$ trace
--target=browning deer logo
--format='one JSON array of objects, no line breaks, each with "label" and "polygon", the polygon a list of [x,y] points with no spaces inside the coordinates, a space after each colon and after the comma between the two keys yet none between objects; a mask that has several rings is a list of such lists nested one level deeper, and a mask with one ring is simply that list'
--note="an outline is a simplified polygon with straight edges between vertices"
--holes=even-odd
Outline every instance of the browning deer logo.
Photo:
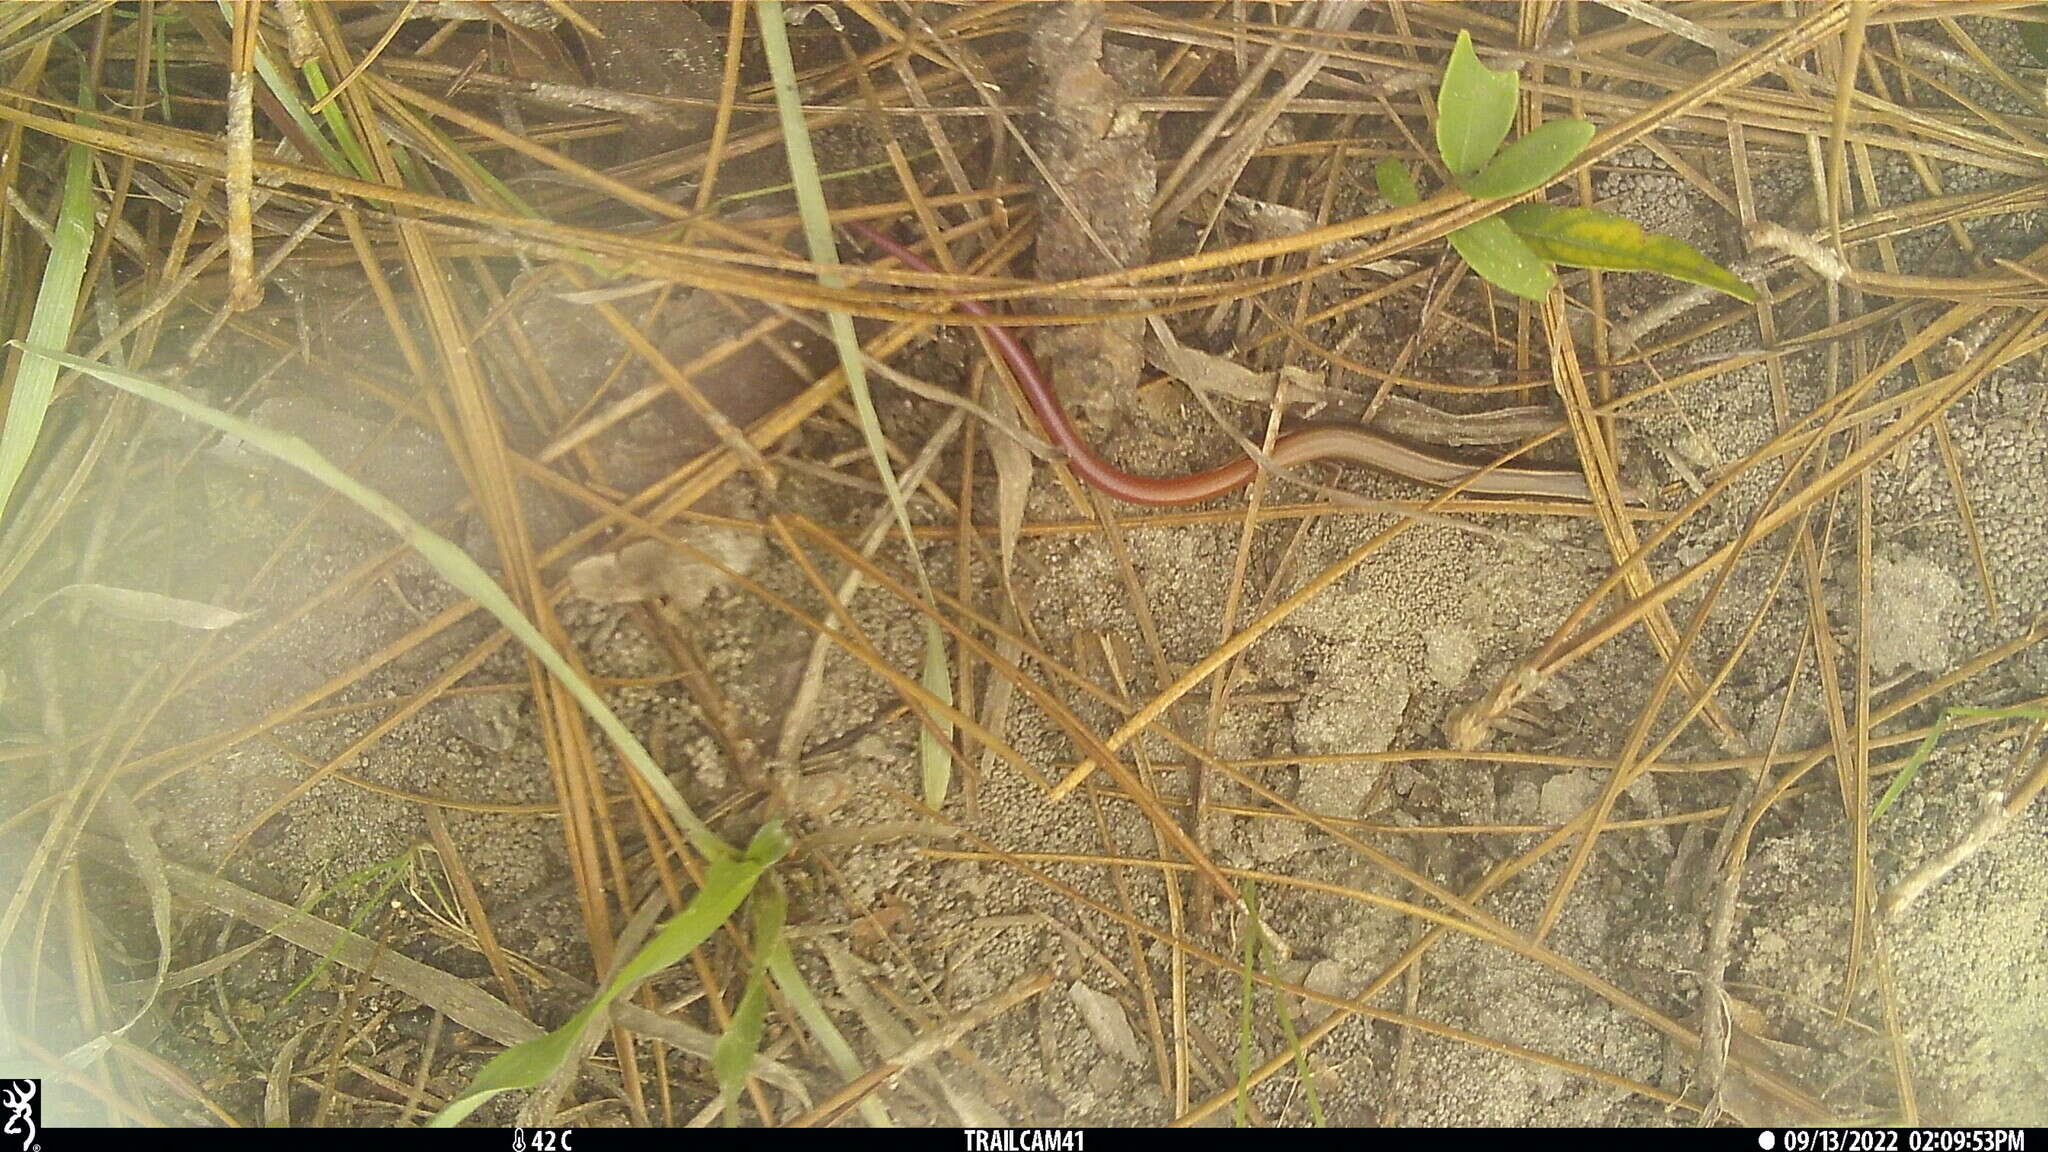
[{"label": "browning deer logo", "polygon": [[0,1125],[0,1134],[20,1139],[19,1152],[37,1152],[39,1146],[36,1142],[39,1131],[39,1081],[31,1079],[0,1082],[0,1110],[4,1110],[6,1117],[4,1125]]}]

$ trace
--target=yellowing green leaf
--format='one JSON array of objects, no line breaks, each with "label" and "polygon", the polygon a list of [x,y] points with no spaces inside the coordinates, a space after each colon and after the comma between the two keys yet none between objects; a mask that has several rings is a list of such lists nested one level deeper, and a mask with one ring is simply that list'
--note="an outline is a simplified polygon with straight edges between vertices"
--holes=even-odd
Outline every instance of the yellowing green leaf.
[{"label": "yellowing green leaf", "polygon": [[1595,133],[1594,125],[1583,121],[1565,120],[1548,123],[1519,138],[1503,150],[1477,174],[1460,180],[1458,185],[1471,196],[1486,199],[1510,198],[1522,195],[1547,183],[1584,149]]},{"label": "yellowing green leaf", "polygon": [[1450,233],[1449,240],[1458,253],[1487,281],[1517,296],[1538,301],[1546,296],[1555,280],[1547,264],[1498,217],[1491,217]]},{"label": "yellowing green leaf", "polygon": [[1751,303],[1756,295],[1750,286],[1685,243],[1669,237],[1647,233],[1631,221],[1595,210],[1530,204],[1509,208],[1500,217],[1541,259],[1561,265],[1619,271],[1650,271],[1716,290]]},{"label": "yellowing green leaf", "polygon": [[1515,71],[1492,71],[1479,63],[1468,32],[1460,32],[1439,89],[1436,134],[1440,156],[1454,176],[1468,176],[1480,170],[1499,148],[1508,133],[1515,111],[1519,80]]},{"label": "yellowing green leaf", "polygon": [[1374,174],[1376,183],[1382,197],[1394,208],[1405,208],[1420,202],[1419,190],[1405,164],[1393,159],[1383,159],[1374,167]]}]

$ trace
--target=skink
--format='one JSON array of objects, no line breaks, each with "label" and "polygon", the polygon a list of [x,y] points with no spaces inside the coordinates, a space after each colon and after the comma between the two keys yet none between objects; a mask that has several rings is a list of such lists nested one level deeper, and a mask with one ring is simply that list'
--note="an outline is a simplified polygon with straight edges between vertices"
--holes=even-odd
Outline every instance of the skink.
[{"label": "skink", "polygon": [[[1100,456],[1075,428],[1048,377],[1034,357],[1010,329],[994,324],[980,324],[1023,392],[1049,439],[1065,453],[1070,468],[1084,481],[1112,498],[1137,505],[1176,506],[1198,503],[1233,491],[1251,482],[1259,463],[1249,455],[1212,469],[1171,477],[1140,476],[1121,470]],[[1281,435],[1268,455],[1282,468],[1324,460],[1341,460],[1438,487],[1452,486],[1476,473],[1470,463],[1442,458],[1416,447],[1354,425],[1312,425]],[[1586,477],[1575,471],[1503,466],[1480,474],[1464,490],[1477,494],[1590,500]],[[933,273],[935,269],[905,246],[867,226],[855,223],[849,228],[914,271]],[[958,307],[974,317],[991,317],[991,310],[977,301],[961,300]]]}]

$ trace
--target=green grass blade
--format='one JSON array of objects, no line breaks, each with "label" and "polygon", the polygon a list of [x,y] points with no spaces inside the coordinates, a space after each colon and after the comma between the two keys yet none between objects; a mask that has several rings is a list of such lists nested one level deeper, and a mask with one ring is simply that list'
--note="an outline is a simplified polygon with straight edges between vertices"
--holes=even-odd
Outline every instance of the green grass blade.
[{"label": "green grass blade", "polygon": [[733,851],[697,816],[643,746],[590,685],[523,614],[501,587],[464,550],[419,523],[388,499],[348,476],[299,438],[282,434],[220,411],[133,374],[44,347],[29,350],[226,433],[299,470],[382,521],[446,579],[491,614],[549,669],[588,713],[707,859],[728,859]]},{"label": "green grass blade", "polygon": [[1436,137],[1441,158],[1454,176],[1463,177],[1478,172],[1493,156],[1507,136],[1515,114],[1519,79],[1515,71],[1493,71],[1478,61],[1469,32],[1460,31],[1439,89]]},{"label": "green grass blade", "polygon": [[[64,192],[54,233],[54,244],[44,271],[28,330],[28,343],[36,347],[60,349],[69,343],[80,291],[94,239],[94,211],[91,177],[91,153],[79,144],[66,148]],[[20,360],[0,437],[0,518],[5,511],[39,437],[58,376],[59,360],[30,350]]]},{"label": "green grass blade", "polygon": [[[432,187],[423,177],[421,158],[434,158],[454,169],[457,179],[473,182],[473,200],[540,221],[542,215],[465,149],[456,145],[432,120],[399,104],[385,108],[383,114],[406,130],[393,134],[393,142],[401,146],[393,151],[403,179],[410,187]],[[616,267],[602,258],[587,253],[564,256],[603,280],[616,280],[620,274]],[[439,155],[431,157],[419,141],[433,145]],[[333,115],[335,106],[331,104],[323,111]]]},{"label": "green grass blade", "polygon": [[[381,907],[393,889],[402,882],[412,858],[412,848],[408,848],[396,858],[375,864],[350,875],[328,891],[318,894],[300,909],[309,913],[327,898],[362,887],[381,879],[382,885],[375,894],[359,902],[347,926],[348,933],[357,934],[371,914]],[[313,967],[280,1001],[280,1007],[288,1006],[332,965],[346,936],[337,936],[334,948],[320,957]]]},{"label": "green grass blade", "polygon": [[1872,824],[1876,823],[1909,785],[1939,742],[1953,718],[1952,711],[1944,711],[1926,736],[1909,757],[1906,763],[1896,775],[1877,803],[1870,818]]},{"label": "green grass blade", "polygon": [[[810,259],[821,268],[819,281],[828,287],[843,287],[844,278],[829,270],[839,263],[822,182],[805,121],[780,0],[756,0],[758,23],[775,90],[778,113]],[[900,485],[891,464],[866,377],[865,362],[850,314],[829,309],[826,316],[861,424],[862,433],[912,559],[913,566],[927,601],[934,600]],[[920,728],[921,775],[927,805],[942,808],[951,777],[951,722],[937,720],[939,732]],[[924,687],[951,701],[942,631],[927,621]]]},{"label": "green grass blade", "polygon": [[1239,987],[1239,1009],[1234,1116],[1235,1126],[1242,1128],[1250,1126],[1249,1090],[1254,1042],[1254,972],[1256,964],[1258,922],[1256,916],[1256,887],[1247,880],[1244,895],[1247,911],[1247,918],[1242,945]]},{"label": "green grass blade", "polygon": [[1451,244],[1473,269],[1489,282],[1517,296],[1540,302],[1548,293],[1555,280],[1548,264],[1499,217],[1490,217],[1452,232],[1449,236]]},{"label": "green grass blade", "polygon": [[615,999],[658,971],[673,965],[699,946],[735,912],[764,873],[789,847],[779,825],[771,823],[759,832],[744,857],[719,861],[707,871],[703,886],[686,906],[623,966],[591,1002],[560,1028],[500,1053],[482,1068],[465,1093],[455,1098],[429,1122],[429,1127],[452,1127],[478,1107],[503,1092],[531,1088],[543,1082],[573,1056],[584,1030],[602,1015]]},{"label": "green grass blade", "polygon": [[[1317,1128],[1327,1127],[1327,1120],[1307,1062],[1307,1052],[1303,1046],[1285,993],[1275,990],[1274,998],[1297,1078],[1302,1088],[1312,1125]],[[1259,937],[1260,969],[1271,975],[1268,956],[1270,949],[1262,932]]]},{"label": "green grass blade", "polygon": [[[1271,947],[1259,917],[1256,885],[1247,879],[1244,885],[1243,897],[1247,916],[1240,969],[1240,1000],[1235,1113],[1237,1126],[1249,1126],[1249,1084],[1254,1041],[1255,972],[1271,975]],[[1302,1086],[1313,1126],[1320,1128],[1328,1126],[1319,1095],[1311,1079],[1304,1049],[1285,994],[1275,989],[1275,1001],[1298,1080]]]},{"label": "green grass blade", "polygon": [[773,884],[759,890],[753,903],[753,956],[746,985],[730,1026],[713,1047],[713,1070],[720,1087],[720,1108],[729,1127],[737,1123],[737,1113],[734,1106],[745,1086],[765,1028],[768,982],[767,963],[780,941],[786,913],[786,900]]},{"label": "green grass blade", "polygon": [[[254,49],[254,65],[258,74],[284,111],[320,154],[319,159],[333,172],[367,180],[374,179],[374,173],[355,170],[328,140],[319,123],[314,120],[292,84],[258,43]],[[236,15],[235,6],[228,0],[217,0],[226,21],[232,28]]]},{"label": "green grass blade", "polygon": [[[824,1050],[834,1068],[850,1081],[865,1071],[859,1058],[810,988],[797,967],[785,937],[778,940],[768,962],[769,972],[799,1018]],[[862,1100],[858,1108],[871,1127],[888,1128],[897,1126],[880,1100],[871,1095]]]},{"label": "green grass blade", "polygon": [[1916,747],[1874,808],[1870,820],[1873,825],[1909,786],[1953,721],[1964,719],[1996,720],[2023,719],[2038,721],[2048,718],[2048,710],[2037,706],[2022,705],[2005,708],[1957,707],[1944,710],[1929,733]]},{"label": "green grass blade", "polygon": [[[921,781],[924,803],[935,811],[943,808],[950,789],[953,765],[950,743],[952,728],[950,721],[939,720],[947,739],[942,739],[920,725],[920,757]],[[953,704],[952,684],[943,635],[935,621],[925,620],[926,644],[921,685],[948,707]]]},{"label": "green grass blade", "polygon": [[[353,131],[339,105],[339,100],[323,106],[320,114],[361,179],[375,180],[375,164]],[[331,89],[317,60],[307,60],[300,70],[316,103],[327,96]]]},{"label": "green grass blade", "polygon": [[1595,127],[1586,121],[1564,120],[1545,124],[1508,145],[1477,174],[1459,181],[1459,186],[1469,195],[1484,199],[1512,198],[1528,193],[1548,182],[1585,149],[1595,133]]}]

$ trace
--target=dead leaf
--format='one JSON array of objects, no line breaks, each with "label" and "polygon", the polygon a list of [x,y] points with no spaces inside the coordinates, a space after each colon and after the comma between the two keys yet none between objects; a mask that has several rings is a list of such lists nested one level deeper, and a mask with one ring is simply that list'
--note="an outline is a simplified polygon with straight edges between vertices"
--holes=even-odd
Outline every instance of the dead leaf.
[{"label": "dead leaf", "polygon": [[1069,988],[1069,998],[1079,1012],[1083,1022],[1105,1050],[1133,1066],[1143,1064],[1143,1054],[1125,1009],[1114,997],[1097,991],[1077,980]]},{"label": "dead leaf", "polygon": [[93,583],[77,583],[60,588],[46,596],[20,618],[32,615],[60,597],[80,600],[97,610],[119,618],[151,623],[170,623],[190,629],[210,631],[226,628],[246,618],[248,614],[217,606],[146,591]]},{"label": "dead leaf", "polygon": [[581,597],[602,603],[634,603],[665,597],[685,611],[699,609],[714,589],[730,583],[729,573],[750,574],[766,547],[758,535],[700,524],[682,531],[681,538],[722,567],[700,561],[660,540],[641,540],[627,545],[617,552],[588,557],[572,566],[569,575],[572,586]]},{"label": "dead leaf", "polygon": [[157,940],[157,956],[153,974],[144,984],[139,1003],[128,1016],[126,1022],[74,1048],[61,1059],[70,1068],[87,1068],[111,1047],[113,1040],[122,1037],[147,1017],[156,1006],[169,974],[172,949],[172,894],[163,856],[142,815],[138,812],[126,788],[117,781],[109,784],[104,800],[104,811],[117,827],[137,877],[147,893]]},{"label": "dead leaf", "polygon": [[[996,469],[1000,561],[1004,577],[1008,578],[1027,509],[1033,475],[1032,454],[1016,436],[999,435],[988,438],[988,447]],[[1015,417],[1004,405],[991,405],[991,415],[997,421],[1015,429]]]},{"label": "dead leaf", "polygon": [[1743,1040],[1752,1041],[1781,1061],[1795,1060],[1810,1054],[1810,1049],[1775,1038],[1767,1015],[1763,1011],[1723,990],[1722,997],[1731,1023],[1738,1033],[1738,1047]]},{"label": "dead leaf", "polygon": [[[1146,354],[1155,367],[1205,394],[1253,404],[1269,404],[1275,395],[1276,373],[1258,373],[1224,356],[1191,349],[1180,343],[1163,323],[1152,324],[1152,338],[1146,342]],[[1311,413],[1329,402],[1331,394],[1317,374],[1291,365],[1276,375],[1286,381],[1286,397],[1292,402],[1303,402]]]},{"label": "dead leaf", "polygon": [[291,1128],[290,1091],[293,1084],[293,1065],[299,1049],[315,1025],[309,1025],[287,1038],[277,1051],[272,1062],[271,1073],[265,1087],[263,1106],[263,1126],[267,1128]]}]

